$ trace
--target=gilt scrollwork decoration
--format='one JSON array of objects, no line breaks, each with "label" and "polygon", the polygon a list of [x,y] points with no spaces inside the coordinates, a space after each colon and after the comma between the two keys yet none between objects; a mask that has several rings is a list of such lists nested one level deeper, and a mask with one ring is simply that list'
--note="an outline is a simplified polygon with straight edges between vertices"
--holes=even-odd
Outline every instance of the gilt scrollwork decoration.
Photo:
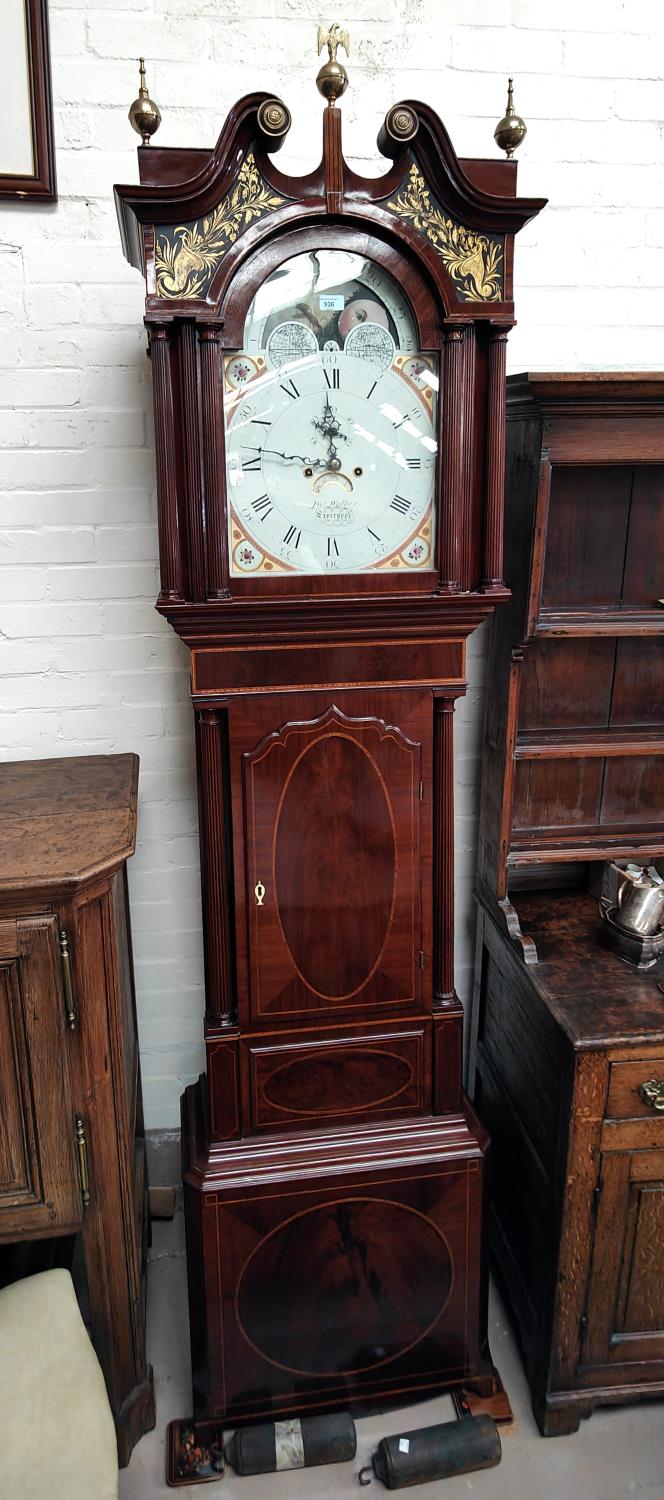
[{"label": "gilt scrollwork decoration", "polygon": [[193,298],[205,295],[214,273],[229,248],[252,223],[281,206],[285,200],[272,189],[260,173],[251,150],[246,156],[228,194],[214,210],[203,218],[180,226],[157,229],[155,259],[156,285],[157,294],[164,298]]},{"label": "gilt scrollwork decoration", "polygon": [[433,200],[425,179],[414,162],[406,181],[397,197],[388,201],[387,207],[425,235],[443,261],[463,301],[500,301],[503,294],[503,242],[501,237],[482,234],[460,224],[445,215]]}]

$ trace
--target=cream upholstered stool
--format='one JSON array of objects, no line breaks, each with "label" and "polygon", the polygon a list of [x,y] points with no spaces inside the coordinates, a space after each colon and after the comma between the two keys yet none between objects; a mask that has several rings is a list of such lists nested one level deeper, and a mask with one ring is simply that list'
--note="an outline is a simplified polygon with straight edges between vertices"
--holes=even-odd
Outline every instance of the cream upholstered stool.
[{"label": "cream upholstered stool", "polygon": [[118,1465],[115,1429],[101,1369],[82,1320],[69,1272],[58,1269],[34,1275],[0,1290],[0,1498],[8,1500],[118,1500]]}]

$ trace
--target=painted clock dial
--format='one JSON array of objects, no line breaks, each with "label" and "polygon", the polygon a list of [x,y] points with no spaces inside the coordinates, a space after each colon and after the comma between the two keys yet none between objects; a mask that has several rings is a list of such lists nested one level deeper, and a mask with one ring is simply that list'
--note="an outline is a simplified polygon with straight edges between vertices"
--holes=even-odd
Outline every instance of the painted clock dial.
[{"label": "painted clock dial", "polygon": [[231,565],[233,574],[292,572],[317,574],[431,569],[434,543],[433,499],[437,449],[436,426],[437,367],[435,356],[418,350],[414,315],[396,282],[372,262],[343,251],[322,251],[294,257],[269,277],[257,293],[246,320],[242,349],[226,357],[224,398]]}]

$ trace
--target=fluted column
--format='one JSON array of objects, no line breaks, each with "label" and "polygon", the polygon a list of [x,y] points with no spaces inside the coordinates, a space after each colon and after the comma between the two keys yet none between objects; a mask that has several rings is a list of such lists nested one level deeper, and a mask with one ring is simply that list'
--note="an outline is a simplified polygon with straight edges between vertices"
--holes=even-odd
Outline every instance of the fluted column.
[{"label": "fluted column", "polygon": [[487,459],[483,550],[482,589],[488,592],[503,585],[503,521],[505,477],[506,414],[506,347],[509,330],[505,328],[491,328],[489,338],[489,354],[487,412]]},{"label": "fluted column", "polygon": [[181,324],[179,337],[180,373],[184,433],[183,456],[187,518],[189,578],[190,597],[196,601],[205,599],[205,552],[204,548],[201,458],[198,383],[198,353],[195,323],[187,321]]},{"label": "fluted column", "polygon": [[212,599],[228,596],[228,529],[225,508],[223,479],[225,460],[225,444],[223,414],[219,330],[213,326],[205,326],[200,331],[202,407],[207,419],[207,437],[204,448],[205,514],[207,546],[207,597]]},{"label": "fluted column", "polygon": [[433,1009],[449,1007],[455,1003],[454,982],[454,818],[453,717],[455,702],[454,697],[439,697],[434,700],[433,778],[434,788],[433,837]]},{"label": "fluted column", "polygon": [[480,558],[473,559],[473,522],[475,474],[472,459],[474,451],[476,411],[476,353],[477,349],[476,328],[473,323],[466,327],[463,346],[464,384],[463,447],[465,458],[463,465],[463,483],[462,487],[463,505],[459,526],[460,536],[460,577],[462,590],[470,590],[477,586],[480,564]]},{"label": "fluted column", "polygon": [[153,392],[155,427],[155,450],[158,496],[159,551],[162,600],[182,600],[182,569],[176,476],[175,430],[169,330],[165,327],[152,327],[150,335],[150,348],[153,376]]},{"label": "fluted column", "polygon": [[229,877],[225,831],[225,812],[223,778],[223,743],[220,716],[216,710],[202,709],[198,715],[200,774],[201,863],[206,965],[206,993],[208,1018],[222,1025],[232,1025],[235,1018]]},{"label": "fluted column", "polygon": [[445,331],[443,388],[440,526],[440,586],[442,590],[454,592],[460,590],[460,528],[463,509],[463,441],[464,385],[463,377],[464,331],[461,327],[450,327]]},{"label": "fluted column", "polygon": [[325,177],[326,201],[328,214],[342,212],[343,200],[343,157],[341,139],[342,115],[340,108],[327,108],[323,113],[323,157]]}]

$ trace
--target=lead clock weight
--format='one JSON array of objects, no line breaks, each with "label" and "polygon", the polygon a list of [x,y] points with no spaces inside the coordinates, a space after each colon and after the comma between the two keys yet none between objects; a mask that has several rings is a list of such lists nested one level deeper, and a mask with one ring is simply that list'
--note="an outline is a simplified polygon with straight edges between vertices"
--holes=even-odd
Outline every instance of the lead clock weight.
[{"label": "lead clock weight", "polygon": [[239,1475],[244,1476],[349,1461],[355,1457],[357,1444],[355,1424],[348,1412],[262,1424],[249,1428],[239,1428],[225,1447],[225,1457]]}]

